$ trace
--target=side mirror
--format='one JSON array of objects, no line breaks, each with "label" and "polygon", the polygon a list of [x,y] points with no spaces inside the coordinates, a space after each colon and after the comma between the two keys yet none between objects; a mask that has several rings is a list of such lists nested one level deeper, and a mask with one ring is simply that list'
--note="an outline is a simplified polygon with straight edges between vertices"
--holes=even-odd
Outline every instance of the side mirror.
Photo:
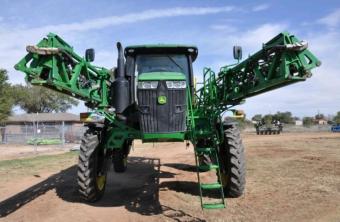
[{"label": "side mirror", "polygon": [[95,58],[95,50],[92,48],[88,49],[86,49],[85,54],[85,58],[87,62],[93,62]]},{"label": "side mirror", "polygon": [[240,46],[234,46],[233,49],[233,55],[234,59],[239,60],[243,59],[242,58],[242,47]]}]

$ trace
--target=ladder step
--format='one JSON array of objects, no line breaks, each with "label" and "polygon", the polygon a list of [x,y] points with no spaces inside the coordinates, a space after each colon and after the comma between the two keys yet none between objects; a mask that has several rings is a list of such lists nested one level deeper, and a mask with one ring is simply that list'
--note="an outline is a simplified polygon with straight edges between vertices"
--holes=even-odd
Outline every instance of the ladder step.
[{"label": "ladder step", "polygon": [[225,205],[222,203],[206,203],[205,205],[204,203],[202,207],[205,209],[218,209],[225,208]]},{"label": "ladder step", "polygon": [[198,166],[199,169],[205,171],[211,170],[214,169],[218,169],[219,167],[220,166],[213,164],[209,164],[211,165],[202,165]]},{"label": "ladder step", "polygon": [[223,186],[219,183],[213,183],[209,184],[201,184],[201,188],[206,190],[217,189],[221,188]]},{"label": "ladder step", "polygon": [[207,153],[215,150],[215,149],[210,147],[207,147],[203,148],[196,148],[196,151],[202,153]]}]

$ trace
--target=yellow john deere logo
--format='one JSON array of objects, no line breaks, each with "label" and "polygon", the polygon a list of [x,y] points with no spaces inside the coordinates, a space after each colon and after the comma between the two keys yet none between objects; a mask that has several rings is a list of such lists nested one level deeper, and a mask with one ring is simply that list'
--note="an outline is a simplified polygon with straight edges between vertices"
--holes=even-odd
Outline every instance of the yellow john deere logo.
[{"label": "yellow john deere logo", "polygon": [[159,96],[158,99],[158,103],[162,105],[166,103],[167,101],[167,100],[166,96]]}]

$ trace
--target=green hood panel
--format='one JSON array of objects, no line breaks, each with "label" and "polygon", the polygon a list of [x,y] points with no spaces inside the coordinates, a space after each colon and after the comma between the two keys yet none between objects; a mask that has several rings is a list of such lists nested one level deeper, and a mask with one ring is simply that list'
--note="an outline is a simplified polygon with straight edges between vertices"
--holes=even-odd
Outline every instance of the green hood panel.
[{"label": "green hood panel", "polygon": [[144,133],[142,136],[143,143],[144,142],[171,142],[180,141],[184,141],[185,132],[174,132],[172,133]]},{"label": "green hood panel", "polygon": [[184,74],[176,72],[150,72],[148,73],[143,73],[138,76],[138,80],[141,81],[150,81],[167,80],[186,80],[186,76]]}]

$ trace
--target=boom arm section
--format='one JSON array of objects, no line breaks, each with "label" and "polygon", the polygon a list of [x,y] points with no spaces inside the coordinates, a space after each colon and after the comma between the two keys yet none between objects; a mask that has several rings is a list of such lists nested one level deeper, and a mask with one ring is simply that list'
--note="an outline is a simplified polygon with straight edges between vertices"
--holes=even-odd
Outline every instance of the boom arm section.
[{"label": "boom arm section", "polygon": [[40,85],[63,93],[85,101],[87,106],[94,108],[102,107],[103,108],[108,106],[108,88],[111,83],[109,70],[91,65],[87,60],[81,57],[74,52],[72,47],[57,35],[50,33],[47,37],[43,39],[35,46],[27,46],[28,54],[15,65],[15,69],[22,71],[26,74],[26,80],[34,85]]},{"label": "boom arm section", "polygon": [[204,68],[204,78],[203,87],[197,91],[198,99],[198,106],[208,109],[214,109],[218,112],[222,112],[226,110],[228,106],[238,105],[243,99],[297,82],[306,80],[306,78],[311,77],[311,69],[320,66],[321,62],[307,49],[308,45],[307,42],[299,41],[294,35],[284,32],[278,35],[264,45],[262,49],[242,62],[234,66],[226,66],[221,68],[217,76],[210,68]]}]

